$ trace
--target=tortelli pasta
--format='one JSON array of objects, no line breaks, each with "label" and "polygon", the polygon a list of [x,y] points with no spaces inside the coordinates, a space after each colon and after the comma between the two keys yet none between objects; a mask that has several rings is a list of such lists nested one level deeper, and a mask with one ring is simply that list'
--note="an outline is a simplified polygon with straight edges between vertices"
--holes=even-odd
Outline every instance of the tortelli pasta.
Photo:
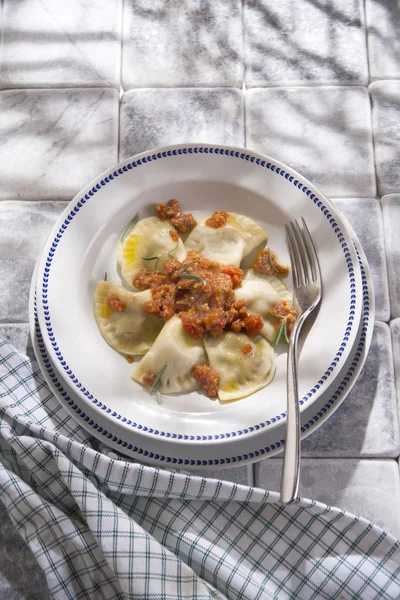
[{"label": "tortelli pasta", "polygon": [[185,331],[179,316],[174,316],[167,321],[152,347],[140,361],[132,374],[132,379],[140,383],[147,373],[159,373],[165,363],[167,367],[160,378],[160,392],[165,393],[178,393],[194,391],[198,386],[196,380],[192,375],[192,369],[197,364],[202,364],[207,360],[203,341],[194,339]]},{"label": "tortelli pasta", "polygon": [[227,220],[225,226],[216,228],[211,227],[206,224],[207,219],[197,225],[190,234],[187,239],[185,244],[188,249],[196,250],[202,253],[206,257],[220,262],[224,264],[230,264],[238,268],[243,259],[261,243],[266,241],[267,236],[263,229],[259,226],[251,219],[245,216],[234,213],[227,213]]},{"label": "tortelli pasta", "polygon": [[[151,348],[164,325],[159,319],[146,313],[143,308],[145,303],[152,299],[150,290],[135,293],[127,290],[121,286],[109,283],[105,281],[100,281],[97,286],[95,294],[94,312],[97,324],[102,335],[112,348],[121,353],[132,355],[143,355]],[[115,310],[118,306],[124,310]],[[115,302],[119,300],[119,305]]]},{"label": "tortelli pasta", "polygon": [[[176,199],[156,206],[156,216],[140,220],[138,215],[122,236],[118,252],[118,267],[123,282],[129,289],[103,280],[97,284],[94,301],[94,313],[100,333],[113,349],[126,356],[142,356],[132,372],[132,380],[154,391],[160,403],[163,394],[203,391],[211,398],[218,398],[222,403],[234,401],[252,394],[268,385],[273,379],[276,367],[274,346],[287,341],[297,316],[291,297],[282,279],[289,271],[270,248],[262,248],[268,236],[256,222],[247,216],[219,210],[197,223],[194,216],[183,212]],[[244,270],[239,267],[246,257],[253,258],[252,268]]]},{"label": "tortelli pasta", "polygon": [[[219,384],[218,395],[221,402],[227,402],[247,396],[264,387],[271,381],[275,373],[275,354],[271,345],[261,336],[257,336],[252,339],[242,333],[226,332],[217,338],[207,337],[204,342],[210,365],[219,375]],[[248,353],[244,355],[243,350],[247,345],[251,347]]]},{"label": "tortelli pasta", "polygon": [[224,264],[230,264],[238,268],[245,252],[245,242],[242,236],[238,232],[233,229],[225,227],[220,229],[214,229],[207,226],[203,223],[199,223],[188,237],[186,241],[186,247],[190,250],[195,250],[201,253],[207,258],[218,261]]},{"label": "tortelli pasta", "polygon": [[256,272],[250,268],[246,273],[243,280],[242,286],[236,290],[236,297],[244,300],[249,311],[260,315],[263,320],[264,325],[260,333],[268,340],[272,342],[276,334],[273,320],[268,318],[268,314],[271,309],[278,304],[283,301],[291,302],[291,297],[284,283],[275,275],[266,275]]},{"label": "tortelli pasta", "polygon": [[179,237],[175,242],[171,237],[171,232],[176,230],[168,223],[162,221],[156,217],[150,217],[139,221],[123,242],[121,242],[118,254],[118,264],[121,270],[121,275],[124,281],[127,285],[132,286],[132,281],[134,277],[141,268],[155,269],[160,272],[164,271],[166,260],[172,257],[182,260],[186,255],[186,251],[182,241]]}]

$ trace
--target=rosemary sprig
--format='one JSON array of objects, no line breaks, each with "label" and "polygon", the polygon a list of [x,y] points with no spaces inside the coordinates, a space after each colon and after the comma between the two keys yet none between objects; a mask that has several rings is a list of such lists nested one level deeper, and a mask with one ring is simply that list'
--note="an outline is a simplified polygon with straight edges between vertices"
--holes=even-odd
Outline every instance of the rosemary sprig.
[{"label": "rosemary sprig", "polygon": [[288,345],[289,343],[289,338],[287,330],[287,321],[286,317],[284,323],[285,321],[284,334],[285,341]]},{"label": "rosemary sprig", "polygon": [[273,261],[270,248],[267,249],[269,262],[272,269],[275,273],[279,275],[280,273],[278,269],[275,266],[273,262]]},{"label": "rosemary sprig", "polygon": [[167,254],[172,258],[171,253],[175,251],[178,247],[179,243],[178,241],[175,246],[169,251],[168,252]]},{"label": "rosemary sprig", "polygon": [[272,315],[268,318],[277,318],[281,319],[281,322],[277,331],[271,343],[273,346],[277,346],[280,342],[284,340],[287,343],[289,343],[289,339],[287,331],[287,318],[283,316],[279,315],[272,316]]},{"label": "rosemary sprig", "polygon": [[150,261],[155,260],[154,273],[157,271],[158,264],[161,257],[161,255],[157,256],[149,257],[143,257],[143,260],[148,261]]},{"label": "rosemary sprig", "polygon": [[[143,260],[148,261],[150,261],[155,260],[156,262],[154,268],[154,274],[157,270],[158,264],[161,257],[161,255],[157,255],[159,256],[145,257],[143,257]],[[172,258],[171,253],[175,251],[178,247],[179,243],[179,241],[171,250],[166,253]]]},{"label": "rosemary sprig", "polygon": [[183,273],[181,276],[181,278],[185,279],[194,280],[198,281],[204,285],[207,282],[201,277],[193,274],[189,274]]},{"label": "rosemary sprig", "polygon": [[124,241],[131,231],[136,225],[138,222],[140,218],[140,212],[137,212],[135,216],[133,218],[128,224],[121,237],[121,242],[125,242]]},{"label": "rosemary sprig", "polygon": [[105,272],[104,277],[104,281],[107,281],[107,272]]},{"label": "rosemary sprig", "polygon": [[162,404],[162,396],[160,388],[160,382],[161,378],[167,367],[167,364],[164,364],[159,371],[156,376],[151,387],[151,391],[155,391],[156,393],[156,397],[158,404]]}]

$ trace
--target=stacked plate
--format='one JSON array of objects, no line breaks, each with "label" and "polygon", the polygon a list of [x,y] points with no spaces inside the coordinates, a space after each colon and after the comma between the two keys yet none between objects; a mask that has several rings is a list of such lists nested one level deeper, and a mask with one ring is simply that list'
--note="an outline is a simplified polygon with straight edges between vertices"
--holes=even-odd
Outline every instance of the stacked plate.
[{"label": "stacked plate", "polygon": [[109,282],[121,284],[116,255],[121,234],[137,211],[143,217],[152,216],[155,203],[177,198],[185,211],[198,215],[211,213],[218,209],[243,214],[256,220],[268,234],[268,242],[283,262],[290,263],[283,230],[286,222],[304,216],[312,235],[320,261],[323,283],[323,299],[318,313],[303,335],[299,366],[299,380],[303,439],[320,426],[343,401],[354,384],[366,358],[372,334],[374,314],[371,280],[365,256],[352,230],[328,200],[310,183],[295,171],[273,159],[242,149],[224,146],[186,144],[168,147],[141,154],[125,161],[92,182],[69,204],[52,231],[37,265],[32,284],[30,303],[30,323],[35,352],[48,384],[62,405],[88,431],[122,453],[138,460],[160,466],[168,464],[193,469],[248,463],[278,454],[284,445],[286,408],[286,352],[277,355],[275,378],[269,386],[244,399],[228,404],[212,401],[201,393],[164,396],[162,405],[130,377],[134,365],[129,364],[104,341],[93,317],[93,298],[97,283],[107,273]]}]

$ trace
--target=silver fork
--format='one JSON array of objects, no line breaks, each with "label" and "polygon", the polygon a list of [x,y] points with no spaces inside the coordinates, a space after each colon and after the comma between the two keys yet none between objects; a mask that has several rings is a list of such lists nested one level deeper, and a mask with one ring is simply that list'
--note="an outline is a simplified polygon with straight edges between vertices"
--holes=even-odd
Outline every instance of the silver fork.
[{"label": "silver fork", "polygon": [[301,313],[294,325],[289,341],[287,361],[287,409],[286,430],[281,487],[281,502],[285,504],[291,503],[297,495],[299,482],[300,444],[300,408],[298,394],[298,357],[297,348],[300,331],[305,321],[319,303],[322,297],[322,288],[320,267],[314,244],[307,226],[303,218],[301,218],[301,227],[297,221],[292,222],[285,226],[292,267],[294,292],[294,305]]}]

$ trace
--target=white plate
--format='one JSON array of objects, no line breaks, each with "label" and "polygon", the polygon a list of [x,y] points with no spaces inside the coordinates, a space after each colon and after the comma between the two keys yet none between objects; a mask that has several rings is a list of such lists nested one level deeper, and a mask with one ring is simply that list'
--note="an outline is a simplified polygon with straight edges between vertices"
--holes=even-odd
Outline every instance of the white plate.
[{"label": "white plate", "polygon": [[[158,466],[173,465],[192,470],[199,470],[217,466],[221,468],[228,468],[238,464],[246,464],[274,456],[282,451],[285,437],[285,425],[281,422],[275,429],[268,429],[252,438],[238,436],[230,438],[228,444],[200,445],[191,444],[183,445],[159,437],[151,440],[138,434],[136,430],[121,422],[108,420],[105,414],[95,406],[89,406],[72,390],[60,378],[47,352],[41,334],[35,300],[35,291],[37,276],[36,270],[32,280],[29,309],[31,336],[36,357],[49,386],[59,401],[70,415],[92,435],[118,451],[137,460]],[[344,400],[354,385],[367,356],[373,332],[374,318],[374,302],[370,272],[364,253],[352,231],[350,231],[358,252],[363,285],[363,313],[355,344],[336,381],[314,403],[303,410],[301,415],[302,429],[303,440],[328,419]]]},{"label": "white plate", "polygon": [[285,263],[289,261],[284,235],[284,224],[295,217],[305,216],[317,248],[322,271],[324,295],[318,315],[301,351],[299,389],[305,405],[315,402],[337,375],[351,352],[357,333],[361,315],[361,280],[354,250],[342,219],[328,200],[300,175],[276,161],[251,152],[228,147],[186,145],[144,153],[119,165],[114,171],[95,180],[74,199],[54,227],[39,267],[40,326],[51,360],[64,381],[89,406],[95,406],[108,415],[108,420],[125,421],[140,434],[152,438],[159,436],[183,442],[224,443],[232,437],[257,435],[259,431],[275,427],[285,418],[286,396],[286,355],[278,356],[276,377],[268,387],[238,402],[226,405],[211,401],[202,394],[164,396],[161,408],[150,394],[130,379],[132,367],[104,342],[93,317],[93,295],[97,282],[107,272],[110,281],[119,282],[116,266],[115,253],[121,232],[135,213],[140,209],[142,217],[152,215],[154,203],[176,197],[186,211],[223,209],[243,213],[257,220],[269,234],[269,243]]}]

